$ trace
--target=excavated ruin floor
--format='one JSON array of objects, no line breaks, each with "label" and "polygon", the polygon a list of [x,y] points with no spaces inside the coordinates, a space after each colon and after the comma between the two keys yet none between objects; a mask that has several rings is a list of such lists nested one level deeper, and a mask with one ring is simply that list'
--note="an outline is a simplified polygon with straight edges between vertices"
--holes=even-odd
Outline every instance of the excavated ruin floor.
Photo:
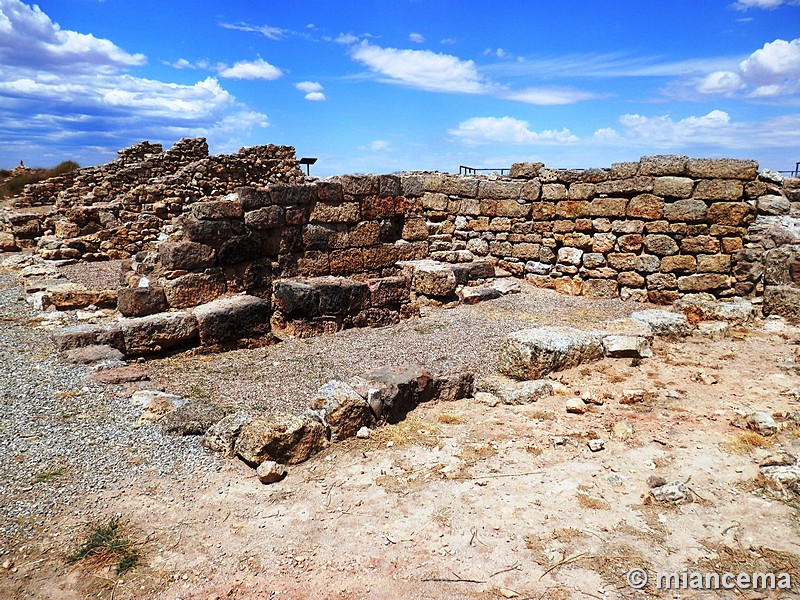
[{"label": "excavated ruin floor", "polygon": [[[654,357],[633,365],[630,359],[607,359],[559,373],[558,394],[524,406],[490,406],[471,399],[422,405],[400,424],[376,429],[369,440],[351,439],[290,470],[286,480],[265,487],[244,463],[211,455],[194,439],[164,435],[157,425],[137,426],[138,413],[121,387],[90,383],[87,368],[59,362],[42,323],[23,301],[12,275],[0,275],[0,478],[0,598],[222,599],[313,598],[768,598],[800,597],[800,497],[768,486],[758,467],[768,456],[784,450],[800,457],[800,429],[781,416],[799,410],[800,375],[795,361],[800,329],[777,319],[761,320],[714,339],[696,335],[679,341],[655,340]],[[331,336],[218,354],[185,353],[138,364],[165,390],[212,402],[270,410],[300,408],[319,384],[386,364],[446,362],[475,370],[478,375],[492,374],[500,342],[509,330],[556,323],[587,328],[642,306],[567,297],[523,286],[523,293],[473,306],[463,306],[379,330],[351,330]],[[626,584],[626,572],[636,567],[654,571],[789,572],[794,578],[794,590],[781,592],[656,590],[652,583],[639,593]],[[84,540],[91,525],[119,515],[141,553],[140,565],[122,577],[99,558],[69,565],[64,559]],[[648,501],[650,476],[684,483],[695,502],[673,506]],[[755,410],[776,414],[782,429],[767,438],[730,423]],[[604,400],[581,415],[566,413],[565,401],[576,394]],[[640,403],[622,404],[625,389],[652,391]],[[606,448],[593,454],[585,442],[603,437]]]}]

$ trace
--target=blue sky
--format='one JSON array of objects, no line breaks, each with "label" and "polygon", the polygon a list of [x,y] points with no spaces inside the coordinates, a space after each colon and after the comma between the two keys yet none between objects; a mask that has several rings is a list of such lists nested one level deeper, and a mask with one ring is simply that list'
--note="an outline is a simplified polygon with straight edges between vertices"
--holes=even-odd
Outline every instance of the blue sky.
[{"label": "blue sky", "polygon": [[268,0],[214,2],[175,0],[45,0],[36,5],[16,0],[0,0],[0,167],[11,168],[22,159],[29,165],[50,166],[70,158],[85,166],[111,161],[117,150],[144,139],[170,146],[180,137],[207,137],[212,154],[234,152],[243,146],[271,143],[295,145],[298,155],[319,157],[312,175],[427,169],[457,172],[459,165],[502,168],[519,161],[541,161],[552,167],[602,167],[650,153],[756,158],[764,168],[789,169],[800,159],[800,0],[720,0],[476,2],[469,0],[373,0],[280,2]]}]

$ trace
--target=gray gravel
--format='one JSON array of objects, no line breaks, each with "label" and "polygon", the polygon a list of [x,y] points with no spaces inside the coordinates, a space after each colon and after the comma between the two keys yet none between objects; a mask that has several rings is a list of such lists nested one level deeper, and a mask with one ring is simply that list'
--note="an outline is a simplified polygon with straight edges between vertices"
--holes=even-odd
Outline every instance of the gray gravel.
[{"label": "gray gravel", "polygon": [[132,427],[140,415],[129,400],[116,396],[114,386],[105,387],[87,381],[88,367],[60,363],[47,332],[28,323],[34,313],[24,301],[13,275],[0,273],[0,445],[0,556],[16,540],[29,536],[33,530],[63,511],[75,510],[78,500],[119,485],[145,472],[181,480],[200,469],[219,469],[222,462],[204,450],[195,438],[165,436],[157,426]]}]

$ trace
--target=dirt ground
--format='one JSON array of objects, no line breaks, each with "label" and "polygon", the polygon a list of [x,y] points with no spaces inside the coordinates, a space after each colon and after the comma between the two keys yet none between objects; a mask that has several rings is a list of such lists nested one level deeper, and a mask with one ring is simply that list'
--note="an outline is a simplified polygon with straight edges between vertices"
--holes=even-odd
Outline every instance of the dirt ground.
[{"label": "dirt ground", "polygon": [[[8,555],[0,576],[0,596],[5,598],[206,599],[387,598],[777,598],[800,597],[800,502],[768,488],[759,476],[759,462],[781,450],[800,456],[800,429],[780,416],[800,410],[800,402],[791,392],[800,386],[795,360],[800,329],[771,318],[714,339],[697,335],[682,341],[655,341],[654,357],[633,365],[631,359],[608,359],[559,373],[557,394],[525,406],[490,405],[472,399],[422,405],[403,423],[376,429],[369,440],[353,439],[332,447],[306,463],[290,467],[286,480],[263,486],[253,471],[234,458],[220,463],[220,470],[194,473],[182,482],[150,476],[131,480],[123,477],[103,495],[84,498],[82,507],[103,518],[117,513],[142,554],[140,566],[120,577],[110,565],[97,560],[68,565],[64,559],[86,534],[88,522],[70,512],[43,526],[37,537]],[[656,590],[653,574],[685,570],[703,572],[787,572],[794,578],[792,591]],[[649,501],[648,477],[684,482],[695,502],[672,506]],[[730,424],[755,409],[772,413],[783,426],[777,434],[766,438]],[[652,581],[640,592],[627,585],[626,573],[635,567],[648,570]],[[588,405],[585,414],[567,414],[564,403],[576,394],[604,403]],[[646,391],[642,402],[621,403],[636,388]],[[600,437],[605,449],[592,453],[586,440]]]}]

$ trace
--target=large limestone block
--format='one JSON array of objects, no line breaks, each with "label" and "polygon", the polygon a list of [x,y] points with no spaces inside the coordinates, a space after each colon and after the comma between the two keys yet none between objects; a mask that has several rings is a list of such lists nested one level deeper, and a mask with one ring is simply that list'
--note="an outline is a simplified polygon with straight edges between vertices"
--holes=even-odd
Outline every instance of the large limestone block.
[{"label": "large limestone block", "polygon": [[172,348],[191,345],[197,341],[198,331],[197,319],[193,314],[186,312],[176,312],[172,313],[162,313],[143,317],[120,320],[126,355],[135,355],[155,353]]},{"label": "large limestone block", "polygon": [[687,166],[687,174],[692,177],[704,178],[708,179],[719,178],[751,180],[755,179],[758,171],[758,163],[753,160],[731,159],[695,158],[689,160]]},{"label": "large limestone block", "polygon": [[800,319],[800,288],[789,286],[768,286],[764,292],[762,308],[764,316],[773,315],[779,315],[796,321]]},{"label": "large limestone block", "polygon": [[270,305],[269,301],[253,296],[241,295],[221,298],[195,308],[194,314],[197,319],[201,344],[214,344],[237,339],[257,336],[269,331]]},{"label": "large limestone block", "polygon": [[187,273],[176,278],[161,281],[168,305],[174,308],[186,308],[208,302],[226,293],[227,287],[224,277],[221,273]]},{"label": "large limestone block", "polygon": [[603,357],[602,338],[595,333],[568,327],[543,327],[513,332],[507,336],[500,349],[498,363],[498,370],[505,375],[519,379],[539,379],[551,372],[570,368],[586,362],[598,360]]},{"label": "large limestone block", "polygon": [[311,405],[313,411],[330,430],[330,441],[338,441],[355,436],[361,427],[373,425],[374,419],[373,415],[368,402],[348,384],[341,381],[330,381],[319,388]]},{"label": "large limestone block", "polygon": [[691,335],[692,328],[684,314],[657,309],[648,309],[650,310],[637,311],[631,314],[630,318],[635,321],[648,325],[655,336],[676,337]]},{"label": "large limestone block", "polygon": [[283,464],[295,464],[303,462],[327,446],[326,429],[322,423],[306,416],[279,415],[272,418],[255,418],[243,424],[234,446],[235,453],[251,466],[257,466],[268,460]]},{"label": "large limestone block", "polygon": [[215,251],[210,246],[196,242],[188,241],[179,241],[175,242],[165,242],[160,245],[158,249],[158,260],[166,270],[191,270],[208,268],[214,265],[215,261]]},{"label": "large limestone block", "polygon": [[480,380],[475,384],[475,391],[493,394],[504,404],[513,405],[529,404],[547,396],[553,395],[553,388],[552,383],[546,380],[520,381],[503,376],[492,375]]},{"label": "large limestone block", "polygon": [[402,268],[411,271],[411,289],[416,292],[428,295],[442,297],[451,295],[455,292],[457,281],[453,268],[449,265],[430,260],[422,260],[418,261],[409,261],[398,263]]},{"label": "large limestone block", "polygon": [[117,310],[124,316],[129,317],[138,317],[145,316],[165,311],[169,307],[162,287],[151,286],[151,287],[122,288],[118,290]]}]

